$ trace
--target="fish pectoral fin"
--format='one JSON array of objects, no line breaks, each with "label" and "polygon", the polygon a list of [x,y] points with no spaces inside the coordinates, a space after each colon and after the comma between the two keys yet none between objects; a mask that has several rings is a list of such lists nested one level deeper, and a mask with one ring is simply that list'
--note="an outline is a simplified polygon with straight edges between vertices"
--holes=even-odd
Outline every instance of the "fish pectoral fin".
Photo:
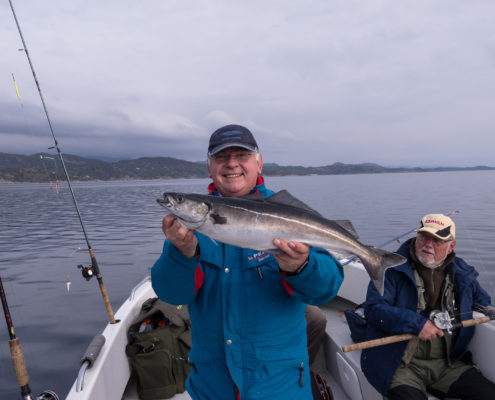
[{"label": "fish pectoral fin", "polygon": [[211,219],[213,224],[227,224],[227,218],[218,214],[219,213],[210,213],[210,219]]}]

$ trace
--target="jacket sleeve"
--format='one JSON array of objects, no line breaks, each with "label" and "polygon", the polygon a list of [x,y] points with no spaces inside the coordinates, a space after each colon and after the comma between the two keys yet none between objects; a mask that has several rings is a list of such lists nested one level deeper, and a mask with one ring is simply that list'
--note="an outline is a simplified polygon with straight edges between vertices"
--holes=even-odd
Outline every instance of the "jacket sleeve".
[{"label": "jacket sleeve", "polygon": [[482,309],[487,306],[491,305],[491,298],[488,294],[481,286],[477,280],[476,279],[473,283],[474,286],[473,291],[473,309]]},{"label": "jacket sleeve", "polygon": [[284,276],[284,278],[291,287],[295,297],[308,304],[318,305],[327,302],[337,295],[339,289],[344,278],[343,267],[325,250],[318,248],[310,248],[308,264],[300,274],[291,276]]},{"label": "jacket sleeve", "polygon": [[370,282],[367,293],[366,301],[364,305],[366,319],[369,325],[382,332],[384,336],[406,333],[418,335],[421,330],[427,321],[427,318],[417,312],[417,295],[411,291],[417,288],[411,288],[400,274],[392,270],[386,270],[384,295],[380,296],[373,284]]},{"label": "jacket sleeve", "polygon": [[457,256],[454,261],[455,264],[458,269],[463,272],[462,276],[466,277],[463,282],[468,281],[469,283],[469,290],[466,291],[466,293],[471,293],[469,300],[473,303],[467,303],[470,308],[469,310],[462,310],[463,312],[467,312],[473,310],[481,310],[485,307],[491,304],[491,298],[489,294],[483,289],[478,280],[479,275],[475,268],[471,265],[467,263],[462,259]]},{"label": "jacket sleeve", "polygon": [[186,258],[171,242],[165,241],[162,254],[155,263],[151,271],[152,287],[159,298],[164,301],[176,305],[189,303],[194,299],[195,285],[195,274],[199,264],[198,259],[194,257],[190,259]]}]

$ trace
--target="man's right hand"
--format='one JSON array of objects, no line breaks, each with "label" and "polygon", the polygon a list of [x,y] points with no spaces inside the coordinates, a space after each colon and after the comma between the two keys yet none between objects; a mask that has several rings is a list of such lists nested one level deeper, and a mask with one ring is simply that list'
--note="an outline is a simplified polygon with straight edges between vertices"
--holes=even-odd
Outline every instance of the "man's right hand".
[{"label": "man's right hand", "polygon": [[442,330],[435,326],[433,322],[429,320],[428,319],[426,323],[423,327],[418,336],[420,339],[425,341],[428,340],[432,340],[436,338],[437,337],[442,337],[444,336],[444,332]]},{"label": "man's right hand", "polygon": [[495,320],[495,307],[491,305],[484,307],[484,309],[482,311],[483,313],[489,317],[490,317],[491,320]]},{"label": "man's right hand", "polygon": [[194,234],[195,231],[186,228],[181,225],[173,214],[168,214],[163,218],[162,225],[162,230],[166,237],[185,257],[190,258],[194,256],[198,242],[196,237]]}]

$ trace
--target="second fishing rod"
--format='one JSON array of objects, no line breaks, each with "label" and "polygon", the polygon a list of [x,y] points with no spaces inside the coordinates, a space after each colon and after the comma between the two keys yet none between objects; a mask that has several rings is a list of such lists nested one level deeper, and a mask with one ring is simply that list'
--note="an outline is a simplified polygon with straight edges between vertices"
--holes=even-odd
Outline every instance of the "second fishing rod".
[{"label": "second fishing rod", "polygon": [[45,115],[47,119],[50,130],[65,176],[72,198],[83,233],[87,246],[91,261],[91,265],[86,267],[80,265],[81,270],[84,277],[89,280],[94,276],[96,276],[108,315],[110,323],[112,324],[116,323],[114,315],[98,264],[93,250],[91,246],[74,192],[62,153],[58,143],[48,111],[34,67],[19,23],[11,0],[9,2],[18,31],[23,45],[23,50],[26,55],[41,101]]}]

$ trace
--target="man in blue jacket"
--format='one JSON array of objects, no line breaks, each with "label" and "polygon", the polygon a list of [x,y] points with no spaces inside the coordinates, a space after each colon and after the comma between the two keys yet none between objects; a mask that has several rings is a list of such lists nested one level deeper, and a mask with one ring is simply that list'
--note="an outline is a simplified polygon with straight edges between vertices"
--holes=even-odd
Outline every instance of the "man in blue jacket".
[{"label": "man in blue jacket", "polygon": [[436,327],[429,317],[435,310],[447,312],[458,321],[471,319],[473,310],[481,311],[495,319],[495,307],[490,305],[491,299],[477,281],[478,274],[474,268],[455,255],[455,225],[449,217],[441,214],[430,214],[423,217],[417,236],[403,244],[397,252],[407,258],[407,262],[386,272],[384,296],[379,295],[373,285],[369,285],[365,307],[365,315],[368,322],[366,340],[403,333],[412,333],[418,337],[412,340],[390,344],[363,350],[361,357],[361,365],[364,373],[371,384],[389,399],[427,400],[426,390],[441,398],[450,397],[465,399],[494,399],[495,384],[484,377],[476,366],[472,364],[467,347],[474,333],[474,327],[462,328],[449,334]]},{"label": "man in blue jacket", "polygon": [[[172,304],[187,304],[191,317],[192,346],[189,356],[192,367],[186,385],[188,393],[195,400],[311,400],[305,315],[306,304],[322,304],[336,295],[343,279],[343,268],[324,250],[307,246],[301,243],[274,238],[274,243],[281,251],[280,256],[214,242],[203,235],[180,225],[172,214],[163,218],[163,231],[167,239],[162,254],[153,267],[151,275],[154,290],[161,299]],[[256,193],[268,197],[274,193],[266,188],[261,174],[263,162],[255,139],[247,128],[237,125],[229,125],[216,130],[210,138],[207,162],[208,172],[213,181],[208,188],[211,195],[235,197]]]}]

